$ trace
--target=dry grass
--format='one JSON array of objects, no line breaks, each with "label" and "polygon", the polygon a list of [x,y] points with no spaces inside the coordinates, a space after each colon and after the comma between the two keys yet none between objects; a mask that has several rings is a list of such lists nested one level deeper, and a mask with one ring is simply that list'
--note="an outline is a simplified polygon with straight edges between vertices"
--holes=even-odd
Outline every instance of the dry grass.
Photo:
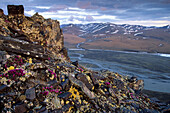
[{"label": "dry grass", "polygon": [[[138,40],[134,40],[130,38],[126,38],[121,36],[117,37],[113,37],[105,39],[101,39],[94,42],[87,43],[84,45],[82,45],[83,48],[92,49],[101,49],[118,50],[129,50],[140,51],[153,52],[170,53],[170,43],[165,42],[160,40],[152,39],[147,39],[143,40],[143,39]],[[161,44],[163,44],[163,46],[161,47],[158,46]]]},{"label": "dry grass", "polygon": [[75,44],[85,41],[85,39],[83,38],[78,37],[78,36],[71,34],[64,34],[64,42],[71,44]]}]

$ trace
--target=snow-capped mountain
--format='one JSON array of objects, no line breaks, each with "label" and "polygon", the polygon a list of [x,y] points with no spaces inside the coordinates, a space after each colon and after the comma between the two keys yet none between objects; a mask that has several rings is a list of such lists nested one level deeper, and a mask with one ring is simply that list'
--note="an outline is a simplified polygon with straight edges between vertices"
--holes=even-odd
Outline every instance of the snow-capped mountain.
[{"label": "snow-capped mountain", "polygon": [[143,34],[145,31],[152,30],[164,29],[165,31],[169,29],[170,29],[170,25],[169,25],[162,27],[153,27],[155,26],[149,27],[138,25],[130,25],[126,24],[120,25],[109,23],[91,23],[89,24],[71,24],[61,25],[62,28],[64,33],[70,33],[78,36],[84,38],[105,38],[112,37],[112,35],[116,34],[123,35],[132,34],[134,36],[139,36],[139,34]]}]

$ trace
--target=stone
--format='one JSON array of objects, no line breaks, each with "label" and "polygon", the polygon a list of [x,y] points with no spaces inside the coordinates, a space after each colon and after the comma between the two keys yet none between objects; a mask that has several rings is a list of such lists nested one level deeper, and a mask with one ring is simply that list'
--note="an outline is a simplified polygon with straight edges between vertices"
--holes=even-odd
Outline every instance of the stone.
[{"label": "stone", "polygon": [[48,109],[47,111],[46,107],[42,107],[41,109],[36,111],[36,113],[48,113]]},{"label": "stone", "polygon": [[9,5],[7,6],[8,10],[8,15],[13,15],[24,14],[24,9],[23,5]]},{"label": "stone", "polygon": [[35,88],[30,88],[32,89],[27,89],[25,93],[27,99],[28,99],[32,100],[36,98],[35,92]]},{"label": "stone", "polygon": [[58,95],[58,98],[61,98],[66,100],[73,94],[69,92],[65,92],[65,93]]},{"label": "stone", "polygon": [[2,92],[8,88],[8,86],[6,85],[1,85],[0,88],[0,92]]},{"label": "stone", "polygon": [[134,85],[134,89],[137,90],[138,90],[142,91],[144,88],[144,81],[142,80],[138,80],[136,84]]},{"label": "stone", "polygon": [[95,97],[94,93],[90,91],[82,81],[78,80],[70,75],[69,76],[69,80],[75,85],[81,88],[82,91],[86,94],[88,98],[92,99],[96,98]]},{"label": "stone", "polygon": [[54,106],[55,109],[59,109],[63,107],[61,106],[59,98],[58,99],[56,95],[52,100],[52,102]]},{"label": "stone", "polygon": [[72,108],[72,105],[71,104],[67,104],[62,107],[62,112],[64,112],[68,111],[71,106]]},{"label": "stone", "polygon": [[4,16],[4,13],[2,9],[0,9],[0,17]]},{"label": "stone", "polygon": [[6,55],[8,54],[4,51],[0,51],[0,62],[4,61],[5,59],[6,61]]},{"label": "stone", "polygon": [[22,95],[18,98],[23,101],[26,99],[26,96],[24,95]]},{"label": "stone", "polygon": [[104,80],[106,78],[104,76],[99,74],[93,73],[92,74],[91,72],[90,77],[94,85],[98,84],[98,80]]},{"label": "stone", "polygon": [[109,92],[112,96],[113,97],[117,98],[116,94],[112,88],[109,88]]},{"label": "stone", "polygon": [[137,77],[133,76],[129,79],[129,83],[130,81],[132,83],[137,81]]},{"label": "stone", "polygon": [[16,113],[23,113],[27,111],[27,109],[26,104],[22,104],[20,105],[16,105],[14,110],[15,112]]},{"label": "stone", "polygon": [[77,67],[79,67],[79,65],[78,61],[74,61],[76,62],[72,62],[73,65]]},{"label": "stone", "polygon": [[61,82],[62,89],[65,89],[66,85],[68,85],[69,81],[69,79],[65,79],[65,81]]},{"label": "stone", "polygon": [[78,74],[77,77],[77,79],[83,82],[84,84],[85,82],[85,86],[86,85],[88,89],[92,89],[93,86],[89,83],[91,81],[87,81],[89,80],[85,77],[88,76],[83,74]]}]

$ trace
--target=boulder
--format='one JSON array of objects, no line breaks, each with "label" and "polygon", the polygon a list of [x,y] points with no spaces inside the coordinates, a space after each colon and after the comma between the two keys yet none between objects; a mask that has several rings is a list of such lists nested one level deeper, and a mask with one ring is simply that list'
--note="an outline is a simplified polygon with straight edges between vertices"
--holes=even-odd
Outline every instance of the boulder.
[{"label": "boulder", "polygon": [[8,10],[8,15],[13,15],[24,14],[24,9],[23,5],[9,5],[7,6]]}]

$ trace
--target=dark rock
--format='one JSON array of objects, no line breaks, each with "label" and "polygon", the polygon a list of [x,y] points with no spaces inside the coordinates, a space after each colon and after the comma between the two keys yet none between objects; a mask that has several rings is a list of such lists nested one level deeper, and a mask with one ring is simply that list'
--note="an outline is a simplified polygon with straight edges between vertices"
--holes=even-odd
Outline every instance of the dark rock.
[{"label": "dark rock", "polygon": [[1,85],[0,88],[0,92],[1,92],[8,88],[8,86],[6,85]]},{"label": "dark rock", "polygon": [[1,8],[0,10],[0,16],[1,18],[4,14],[3,10]]},{"label": "dark rock", "polygon": [[76,62],[72,62],[73,65],[77,67],[79,67],[79,65],[78,61],[74,61]]},{"label": "dark rock", "polygon": [[20,14],[24,14],[24,9],[23,5],[9,5],[7,6],[8,10],[8,15],[15,15]]},{"label": "dark rock", "polygon": [[86,77],[87,75],[82,74],[78,74],[77,77],[78,80],[80,80],[86,85],[88,89],[92,89],[93,86],[91,85]]},{"label": "dark rock", "polygon": [[133,76],[129,79],[129,83],[130,81],[132,83],[137,81],[137,77]]},{"label": "dark rock", "polygon": [[16,105],[14,110],[15,112],[16,113],[23,113],[27,111],[27,105],[26,104],[22,104],[20,105]]},{"label": "dark rock", "polygon": [[27,99],[28,99],[32,100],[36,98],[35,92],[35,88],[30,88],[32,89],[27,89],[25,93]]},{"label": "dark rock", "polygon": [[65,89],[66,85],[68,85],[69,81],[68,79],[65,79],[65,81],[61,82],[62,89]]},{"label": "dark rock", "polygon": [[82,91],[86,94],[88,98],[92,99],[96,98],[95,97],[94,93],[90,91],[82,81],[78,80],[70,75],[69,76],[69,80],[75,85],[81,88]]},{"label": "dark rock", "polygon": [[62,112],[65,112],[69,110],[69,108],[73,105],[69,104],[67,104],[62,107]]},{"label": "dark rock", "polygon": [[41,109],[36,111],[36,113],[48,113],[48,109],[47,111],[46,107],[42,107]]},{"label": "dark rock", "polygon": [[136,103],[131,103],[131,104],[135,109],[139,109],[139,105],[135,104]]},{"label": "dark rock", "polygon": [[54,86],[59,84],[57,80],[52,80],[47,83],[49,87],[50,86]]},{"label": "dark rock", "polygon": [[[4,51],[0,51],[0,62],[4,61],[5,59],[6,61],[6,57],[7,53]],[[0,65],[1,65],[1,64],[0,63]]]},{"label": "dark rock", "polygon": [[90,77],[94,85],[98,84],[98,80],[104,80],[106,78],[104,76],[99,74],[93,73],[89,75],[91,76]]},{"label": "dark rock", "polygon": [[153,97],[149,99],[152,101],[155,102],[160,102],[160,100],[155,97]]},{"label": "dark rock", "polygon": [[109,92],[112,96],[113,97],[117,98],[115,91],[114,92],[113,88],[109,88]]},{"label": "dark rock", "polygon": [[57,96],[60,98],[62,98],[66,100],[73,94],[69,92],[66,92]]}]

